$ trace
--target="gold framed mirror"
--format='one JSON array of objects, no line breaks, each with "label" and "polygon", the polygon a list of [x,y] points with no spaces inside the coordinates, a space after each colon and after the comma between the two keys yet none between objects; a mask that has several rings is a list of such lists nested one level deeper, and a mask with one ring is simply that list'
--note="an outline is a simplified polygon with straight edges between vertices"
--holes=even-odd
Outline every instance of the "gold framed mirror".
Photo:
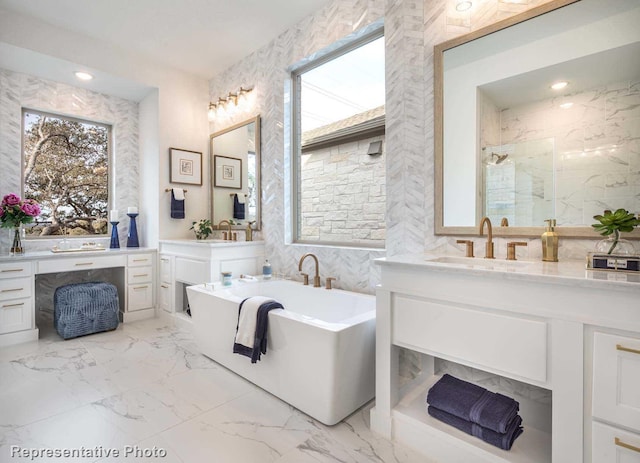
[{"label": "gold framed mirror", "polygon": [[[440,235],[475,235],[481,218],[488,215],[496,225],[506,216],[509,227],[494,227],[494,235],[539,237],[544,229],[543,219],[557,218],[559,235],[573,237],[598,237],[591,227],[592,217],[606,209],[624,208],[634,213],[640,212],[640,111],[636,110],[640,102],[640,30],[640,4],[635,0],[604,2],[597,0],[555,0],[474,32],[440,44],[434,48],[435,98],[435,232]],[[561,80],[569,83],[556,91],[550,85]],[[630,236],[640,237],[640,231],[636,230]]]},{"label": "gold framed mirror", "polygon": [[211,221],[215,228],[223,220],[229,221],[234,229],[243,229],[251,222],[255,222],[252,229],[261,230],[261,177],[260,136],[260,115],[239,123],[210,135],[210,161],[211,171],[210,180],[211,202]]}]

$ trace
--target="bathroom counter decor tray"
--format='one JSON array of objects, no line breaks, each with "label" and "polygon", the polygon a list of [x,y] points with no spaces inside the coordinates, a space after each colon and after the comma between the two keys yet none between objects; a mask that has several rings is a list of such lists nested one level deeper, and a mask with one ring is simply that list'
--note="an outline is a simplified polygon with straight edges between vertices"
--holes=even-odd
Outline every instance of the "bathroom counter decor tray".
[{"label": "bathroom counter decor tray", "polygon": [[620,255],[596,253],[590,252],[587,256],[587,270],[599,270],[623,272],[640,272],[640,255]]}]

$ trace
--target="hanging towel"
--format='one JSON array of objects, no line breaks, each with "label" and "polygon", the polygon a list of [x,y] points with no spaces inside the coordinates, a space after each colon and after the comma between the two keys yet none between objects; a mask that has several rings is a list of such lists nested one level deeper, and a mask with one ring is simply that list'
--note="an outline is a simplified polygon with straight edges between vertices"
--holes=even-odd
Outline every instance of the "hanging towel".
[{"label": "hanging towel", "polygon": [[184,190],[181,188],[173,188],[171,191],[171,218],[180,219],[185,219],[185,201]]},{"label": "hanging towel", "polygon": [[475,423],[465,420],[429,405],[428,410],[429,415],[470,435],[477,437],[490,444],[505,450],[510,450],[515,440],[523,432],[521,416],[517,416],[510,424],[505,431],[505,433],[498,433],[492,430],[483,427]]},{"label": "hanging towel", "polygon": [[266,354],[267,350],[267,342],[268,312],[274,309],[284,309],[282,305],[272,299],[260,296],[254,296],[241,301],[239,308],[238,321],[233,348],[233,352],[251,358],[251,363],[255,363],[260,360],[261,354]]},{"label": "hanging towel", "polygon": [[468,421],[473,422],[483,427],[503,434],[518,414],[519,403],[510,397],[488,391],[484,388],[446,374],[430,388],[427,397],[427,403],[441,410]]},{"label": "hanging towel", "polygon": [[245,200],[244,195],[234,194],[233,219],[244,220],[245,218]]}]

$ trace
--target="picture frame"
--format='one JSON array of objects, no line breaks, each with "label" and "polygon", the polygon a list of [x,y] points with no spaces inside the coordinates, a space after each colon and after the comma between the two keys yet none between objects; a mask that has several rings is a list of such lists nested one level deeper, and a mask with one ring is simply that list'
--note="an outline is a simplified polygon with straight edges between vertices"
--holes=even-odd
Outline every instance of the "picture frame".
[{"label": "picture frame", "polygon": [[198,152],[194,151],[175,148],[170,148],[170,183],[188,184],[197,185],[202,185],[202,152]]},{"label": "picture frame", "polygon": [[214,186],[218,187],[236,189],[242,189],[242,159],[218,155],[214,155]]}]

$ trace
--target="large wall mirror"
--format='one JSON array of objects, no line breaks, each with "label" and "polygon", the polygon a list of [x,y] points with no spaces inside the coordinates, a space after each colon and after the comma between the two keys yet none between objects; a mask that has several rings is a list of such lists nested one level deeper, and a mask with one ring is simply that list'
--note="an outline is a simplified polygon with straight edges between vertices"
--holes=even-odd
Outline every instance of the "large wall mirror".
[{"label": "large wall mirror", "polygon": [[211,197],[212,208],[211,213],[213,225],[218,225],[222,220],[226,220],[233,224],[232,228],[245,228],[249,222],[255,222],[253,228],[257,230],[261,229],[260,156],[260,116],[250,119],[210,135]]},{"label": "large wall mirror", "polygon": [[563,236],[598,237],[591,227],[593,216],[609,209],[623,208],[640,214],[640,3],[636,0],[556,0],[468,35],[435,46],[436,148],[436,234],[476,234],[480,218],[487,215],[496,225],[506,216],[509,227],[493,227],[497,235],[540,236],[546,218],[557,218],[558,232]]}]

